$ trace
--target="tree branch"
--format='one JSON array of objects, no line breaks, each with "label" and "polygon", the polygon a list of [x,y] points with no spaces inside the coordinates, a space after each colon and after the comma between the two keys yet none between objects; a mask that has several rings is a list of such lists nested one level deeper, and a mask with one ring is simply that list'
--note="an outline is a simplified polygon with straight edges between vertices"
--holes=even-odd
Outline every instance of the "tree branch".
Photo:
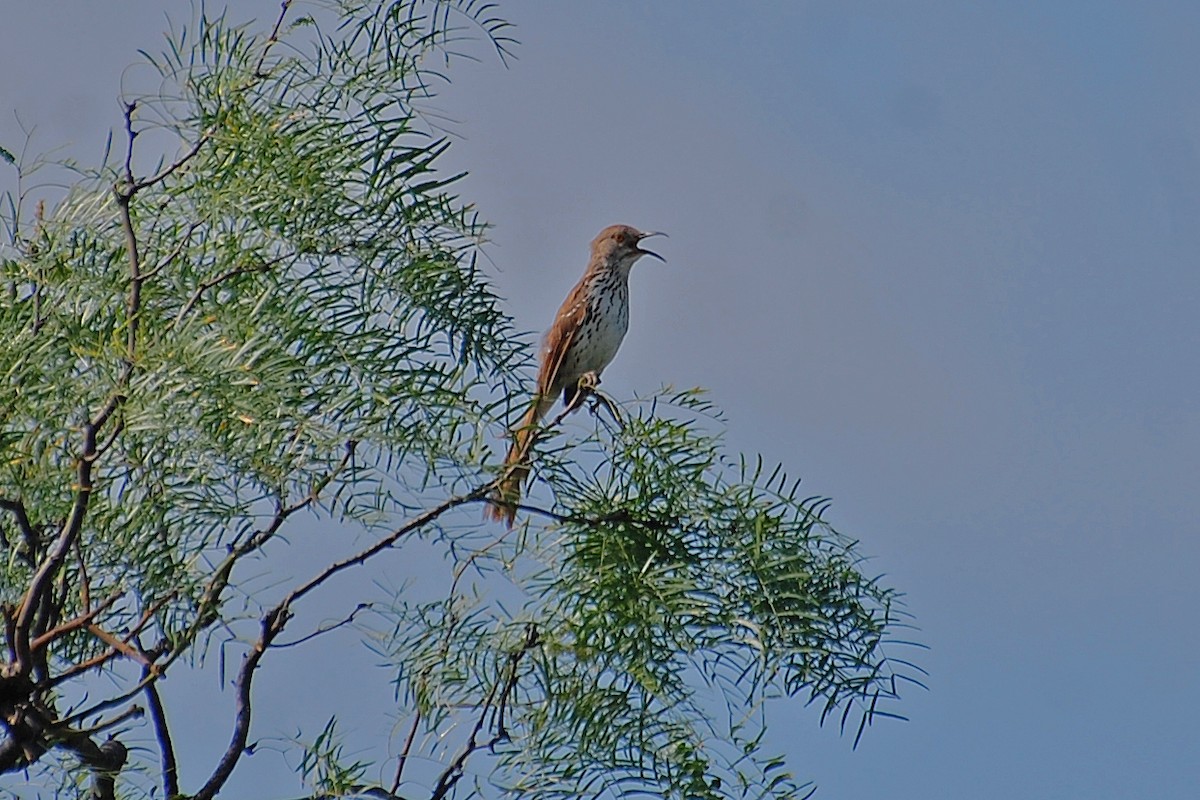
[{"label": "tree branch", "polygon": [[294,257],[295,254],[290,253],[285,255],[276,257],[257,265],[232,268],[209,280],[203,282],[197,287],[176,316],[175,326],[179,325],[182,321],[194,308],[204,293],[226,281],[239,275],[266,272],[286,259]]},{"label": "tree branch", "polygon": [[[100,666],[119,655],[130,655],[128,644],[135,639],[150,621],[156,612],[177,595],[173,592],[160,599],[150,607],[144,610],[138,621],[122,639],[113,644],[108,637],[115,638],[103,631],[98,635],[95,630],[91,632],[103,641],[110,644],[109,650],[83,662],[76,664],[38,687],[50,689],[78,675]],[[145,666],[154,662],[163,653],[161,648],[156,652],[147,653],[139,648],[134,649],[134,658]],[[127,699],[145,687],[139,685],[136,690],[122,697],[120,701]],[[162,675],[163,666],[159,665],[153,668],[156,675]]]},{"label": "tree branch", "polygon": [[13,514],[26,545],[25,559],[30,566],[36,565],[37,551],[40,544],[39,538],[36,530],[29,518],[24,503],[20,500],[16,500],[0,497],[0,509],[8,511]]},{"label": "tree branch", "polygon": [[252,713],[251,688],[255,673],[263,657],[292,616],[291,606],[335,575],[353,566],[361,565],[374,556],[391,547],[404,536],[432,522],[453,508],[484,499],[496,484],[494,480],[466,494],[452,497],[423,513],[359,553],[330,565],[308,581],[295,588],[260,619],[261,634],[244,659],[235,683],[236,701],[234,728],[230,743],[204,786],[193,796],[193,800],[212,800],[228,780],[247,746]]},{"label": "tree branch", "polygon": [[167,255],[163,256],[154,267],[148,270],[143,273],[143,279],[148,280],[155,276],[178,257],[190,242],[192,234],[203,224],[200,222],[191,222],[178,242]]},{"label": "tree branch", "polygon": [[317,482],[303,499],[288,506],[282,505],[282,499],[278,502],[275,515],[267,526],[256,531],[243,542],[230,545],[228,555],[214,570],[205,587],[198,604],[200,612],[188,635],[197,633],[212,622],[221,595],[228,583],[233,569],[239,560],[267,543],[278,531],[290,516],[319,500],[319,492],[332,481],[353,459],[357,444],[357,440],[348,440],[345,447],[346,451],[341,459],[329,473]]},{"label": "tree branch", "polygon": [[178,769],[175,753],[162,701],[157,689],[157,680],[148,680],[155,677],[147,667],[143,673],[146,697],[160,752],[163,795],[168,800],[179,796]]},{"label": "tree branch", "polygon": [[96,438],[97,426],[90,422],[84,425],[84,445],[77,469],[77,489],[71,511],[57,539],[35,574],[23,599],[15,622],[13,648],[16,655],[15,668],[19,674],[27,674],[32,667],[31,638],[39,632],[30,631],[35,615],[45,593],[50,589],[52,580],[65,560],[81,530],[93,487],[92,476],[93,463],[96,453]]},{"label": "tree branch", "polygon": [[132,174],[127,172],[127,178],[129,182],[127,191],[131,197],[142,190],[150,187],[163,181],[182,167],[199,153],[204,144],[212,137],[214,131],[210,130],[201,133],[197,140],[189,149],[174,162],[157,173],[145,179],[139,181],[133,180]]},{"label": "tree branch", "polygon": [[30,649],[32,653],[36,653],[64,635],[78,629],[91,626],[96,617],[113,605],[122,595],[121,590],[115,590],[96,607],[40,635],[30,643]]},{"label": "tree branch", "polygon": [[389,793],[395,794],[400,784],[404,768],[405,768],[422,716],[420,709],[416,708],[414,712],[414,716],[398,759],[397,768]]},{"label": "tree branch", "polygon": [[[115,800],[115,788],[116,776],[124,766],[128,756],[128,749],[114,737],[98,745],[91,739],[91,733],[98,732],[98,728],[88,732],[74,730],[60,740],[61,746],[73,752],[92,773],[92,789],[89,800]],[[124,714],[104,724],[103,728],[111,727],[131,717],[141,716],[142,708],[134,706]]]},{"label": "tree branch", "polygon": [[137,104],[128,103],[125,110],[127,144],[124,168],[127,185],[126,189],[114,188],[129,261],[130,286],[126,301],[127,324],[125,365],[117,379],[117,390],[97,416],[84,425],[84,446],[79,458],[76,493],[70,514],[56,542],[36,572],[23,599],[15,624],[13,648],[16,654],[16,671],[26,675],[33,666],[30,640],[41,632],[34,629],[35,615],[43,605],[52,582],[79,536],[93,488],[93,465],[98,453],[96,436],[125,399],[121,391],[131,378],[138,341],[138,320],[141,308],[142,277],[138,246],[130,211],[130,202],[138,190],[132,171],[132,158],[136,133],[133,128],[132,117]]},{"label": "tree branch", "polygon": [[441,775],[431,795],[431,800],[442,800],[460,779],[464,773],[465,762],[471,754],[485,745],[478,743],[478,736],[482,729],[499,685],[499,682],[493,684],[485,700],[480,714],[475,723],[463,749],[454,760]]},{"label": "tree branch", "polygon": [[379,553],[394,546],[396,542],[413,531],[423,527],[452,509],[466,504],[483,500],[495,487],[497,481],[491,481],[466,494],[451,498],[420,515],[369,547],[355,555],[334,563],[303,585],[293,590],[285,602],[289,603],[306,595],[334,575],[351,567],[360,565]]},{"label": "tree branch", "polygon": [[194,796],[192,800],[212,800],[225,784],[246,749],[252,716],[251,693],[252,683],[259,663],[274,639],[283,629],[291,614],[285,603],[281,603],[265,615],[261,622],[261,635],[249,653],[245,656],[235,684],[237,698],[234,729],[231,741],[208,780]]},{"label": "tree branch", "polygon": [[528,652],[542,643],[536,624],[531,622],[526,625],[526,638],[520,649],[510,654],[509,659],[509,674],[497,704],[495,717],[496,727],[495,734],[488,747],[493,747],[500,742],[507,741],[511,738],[508,733],[504,721],[509,699],[518,682],[518,669],[521,661]]},{"label": "tree branch", "polygon": [[266,77],[266,73],[262,72],[267,57],[270,51],[279,40],[279,34],[283,22],[293,0],[282,0],[280,4],[280,12],[275,22],[273,29],[265,44],[255,69],[255,76],[261,79]]}]

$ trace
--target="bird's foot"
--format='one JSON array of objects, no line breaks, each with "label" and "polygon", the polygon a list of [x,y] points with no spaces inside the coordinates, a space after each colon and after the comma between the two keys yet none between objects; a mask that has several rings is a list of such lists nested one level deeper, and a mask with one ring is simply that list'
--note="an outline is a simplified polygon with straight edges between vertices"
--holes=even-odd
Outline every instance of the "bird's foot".
[{"label": "bird's foot", "polygon": [[571,413],[578,409],[583,403],[586,400],[595,393],[596,389],[600,382],[598,374],[594,371],[589,371],[581,376],[576,383],[574,393],[564,413],[567,414]]}]

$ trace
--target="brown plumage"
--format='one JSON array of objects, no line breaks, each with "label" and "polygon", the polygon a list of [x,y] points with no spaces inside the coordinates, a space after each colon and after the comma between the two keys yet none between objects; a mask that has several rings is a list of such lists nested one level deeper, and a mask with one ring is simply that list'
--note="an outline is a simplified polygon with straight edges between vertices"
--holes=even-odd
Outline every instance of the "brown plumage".
[{"label": "brown plumage", "polygon": [[513,441],[505,461],[505,477],[492,496],[486,514],[492,519],[512,526],[523,485],[529,473],[529,452],[539,424],[560,394],[567,408],[575,402],[582,381],[596,383],[602,371],[613,359],[625,335],[628,325],[628,277],[633,264],[641,257],[647,255],[663,260],[658,254],[639,248],[637,243],[654,233],[641,231],[626,225],[614,225],[603,229],[591,243],[591,258],[582,277],[565,299],[544,339],[541,351],[536,393],[521,423],[513,429]]}]

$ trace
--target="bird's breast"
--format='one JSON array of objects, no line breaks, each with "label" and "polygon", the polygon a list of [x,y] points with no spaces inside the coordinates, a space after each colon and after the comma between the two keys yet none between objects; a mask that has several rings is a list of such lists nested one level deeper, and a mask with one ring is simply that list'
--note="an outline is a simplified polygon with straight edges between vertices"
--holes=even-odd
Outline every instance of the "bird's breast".
[{"label": "bird's breast", "polygon": [[584,316],[567,355],[568,371],[576,376],[592,371],[600,372],[612,361],[628,329],[628,293],[627,286],[619,282],[602,290],[594,291],[589,299],[588,310]]}]

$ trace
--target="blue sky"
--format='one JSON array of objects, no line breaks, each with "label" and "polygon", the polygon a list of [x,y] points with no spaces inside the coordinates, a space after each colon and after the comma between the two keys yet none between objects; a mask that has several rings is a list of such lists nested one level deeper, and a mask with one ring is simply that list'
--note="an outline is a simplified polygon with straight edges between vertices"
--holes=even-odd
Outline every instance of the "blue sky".
[{"label": "blue sky", "polygon": [[[810,711],[777,705],[774,742],[825,797],[978,798],[1191,798],[1200,782],[1200,735],[1190,713],[1200,705],[1196,570],[1200,562],[1200,430],[1197,309],[1200,302],[1200,4],[1091,2],[614,2],[501,4],[522,43],[512,65],[459,63],[436,106],[455,121],[449,165],[472,171],[461,190],[495,226],[491,255],[498,285],[522,328],[541,330],[585,263],[587,242],[602,226],[619,221],[671,234],[659,247],[669,264],[643,263],[634,272],[631,332],[604,385],[620,397],[661,385],[704,386],[729,415],[729,446],[783,461],[814,492],[834,497],[831,521],[860,540],[875,569],[902,591],[930,650],[917,658],[930,672],[928,692],[911,691],[900,708],[912,720],[873,727],[856,751]],[[162,3],[91,4],[75,2],[9,8],[0,48],[0,145],[19,142],[9,108],[17,108],[44,147],[71,142],[80,156],[99,157],[106,129],[120,125],[117,89],[136,48],[160,42]],[[272,16],[276,3],[237,0],[239,14]]]}]

